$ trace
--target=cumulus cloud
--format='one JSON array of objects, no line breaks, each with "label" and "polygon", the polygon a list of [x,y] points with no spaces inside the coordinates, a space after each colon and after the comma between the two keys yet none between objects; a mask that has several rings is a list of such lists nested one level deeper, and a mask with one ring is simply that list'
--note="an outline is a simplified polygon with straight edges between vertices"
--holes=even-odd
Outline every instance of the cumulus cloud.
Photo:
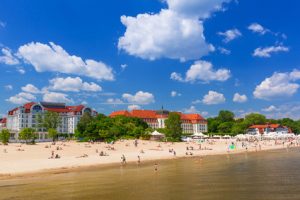
[{"label": "cumulus cloud", "polygon": [[69,98],[67,94],[55,92],[46,92],[43,96],[43,101],[49,102],[53,102],[70,103],[74,103],[73,99]]},{"label": "cumulus cloud", "polygon": [[219,35],[224,37],[223,42],[228,43],[233,40],[237,38],[242,36],[241,32],[237,29],[232,29],[228,30],[224,32],[218,32],[218,36]]},{"label": "cumulus cloud", "polygon": [[137,110],[141,109],[141,106],[137,105],[129,105],[128,108],[128,110]]},{"label": "cumulus cloud", "polygon": [[173,11],[182,15],[184,15],[187,17],[194,17],[202,19],[209,18],[212,12],[222,10],[223,3],[230,2],[230,0],[200,0],[202,1],[196,0],[164,0],[168,3],[169,9]]},{"label": "cumulus cloud", "polygon": [[224,103],[226,100],[223,94],[221,93],[219,93],[215,91],[209,91],[208,94],[206,94],[203,98],[202,102],[207,105],[214,105]]},{"label": "cumulus cloud", "polygon": [[190,106],[190,107],[183,110],[184,113],[198,113],[199,112],[195,106]]},{"label": "cumulus cloud", "polygon": [[207,83],[207,82],[214,81],[222,81],[222,82],[227,80],[230,78],[231,74],[230,70],[226,69],[219,69],[217,70],[213,69],[213,65],[209,62],[200,60],[195,62],[186,73],[186,77],[182,78],[181,74],[174,72],[171,75],[171,79],[174,80],[184,82],[192,82],[199,81]]},{"label": "cumulus cloud", "polygon": [[138,14],[136,17],[122,16],[121,19],[122,24],[127,28],[123,36],[119,38],[118,49],[126,51],[129,55],[133,55],[144,59],[153,60],[163,57],[173,59],[179,59],[182,61],[196,59],[208,54],[209,52],[214,50],[214,47],[206,42],[204,34],[203,20],[209,17],[211,13],[222,8],[222,2],[229,2],[229,0],[211,0],[207,1],[187,0],[164,0],[168,5],[168,9],[162,9],[159,13],[153,14]]},{"label": "cumulus cloud", "polygon": [[112,68],[108,66],[104,63],[100,61],[96,61],[91,59],[84,60],[80,57],[73,55],[71,55],[62,48],[62,47],[51,42],[49,44],[45,44],[37,42],[32,42],[19,47],[18,52],[19,57],[23,59],[34,67],[37,72],[43,72],[47,71],[54,72],[58,72],[68,74],[72,74],[81,75],[93,78],[99,80],[106,80],[110,81],[114,80],[114,76]]},{"label": "cumulus cloud", "polygon": [[248,99],[246,95],[242,95],[238,93],[235,93],[233,99],[233,101],[239,103],[243,103],[247,101]]},{"label": "cumulus cloud", "polygon": [[50,83],[49,89],[57,91],[66,91],[75,92],[84,91],[97,92],[102,90],[101,86],[100,86],[92,81],[91,83],[85,82],[79,77],[71,78],[73,77],[69,77],[65,78],[56,78],[52,79],[49,81]]},{"label": "cumulus cloud", "polygon": [[37,87],[32,84],[26,84],[28,85],[24,86],[20,89],[23,89],[21,90],[27,93],[33,93],[34,94],[41,93],[41,92]]},{"label": "cumulus cloud", "polygon": [[179,93],[176,91],[171,91],[171,97],[181,96],[181,93]]},{"label": "cumulus cloud", "polygon": [[21,74],[25,74],[26,72],[23,68],[19,67],[17,68],[17,72],[19,72]]},{"label": "cumulus cloud", "polygon": [[298,90],[300,86],[299,84],[294,81],[296,81],[300,79],[297,75],[299,72],[299,70],[294,70],[293,72],[289,73],[279,73],[275,72],[272,76],[267,78],[258,85],[256,87],[254,92],[253,93],[254,97],[258,99],[270,100],[274,98],[285,97],[289,97],[294,95]]},{"label": "cumulus cloud", "polygon": [[273,118],[277,119],[281,118],[290,118],[295,120],[299,120],[300,116],[300,103],[298,102],[295,102],[291,103],[286,103],[282,105],[274,106],[273,105],[267,108],[263,109],[263,110],[268,118]]},{"label": "cumulus cloud", "polygon": [[13,86],[11,85],[6,85],[4,86],[5,90],[13,90]]},{"label": "cumulus cloud", "polygon": [[255,57],[262,57],[267,58],[271,57],[271,54],[281,52],[288,52],[289,50],[289,48],[281,45],[279,46],[271,46],[263,48],[261,47],[255,49],[252,55]]},{"label": "cumulus cloud", "polygon": [[262,109],[262,111],[267,112],[272,112],[280,110],[276,107],[277,106],[272,105],[266,108]]},{"label": "cumulus cloud", "polygon": [[20,63],[18,59],[17,60],[16,56],[14,56],[11,50],[12,49],[10,49],[6,47],[5,47],[1,49],[1,51],[3,55],[1,56],[0,57],[0,63],[3,63],[7,65],[16,65]]},{"label": "cumulus cloud", "polygon": [[261,25],[257,23],[253,23],[249,25],[248,28],[250,30],[255,33],[259,33],[259,34],[263,35],[268,32],[271,31],[267,29]]},{"label": "cumulus cloud", "polygon": [[232,54],[231,53],[231,51],[223,47],[218,47],[218,51],[219,50],[221,54],[228,55]]},{"label": "cumulus cloud", "polygon": [[13,96],[8,99],[5,100],[7,101],[14,104],[18,104],[18,105],[22,104],[35,100],[36,98],[35,96],[29,93],[21,92],[17,94],[18,95]]},{"label": "cumulus cloud", "polygon": [[107,102],[106,100],[107,104],[119,105],[117,104],[125,104],[121,99],[115,98],[116,99],[112,98],[108,98],[110,99],[107,99]]},{"label": "cumulus cloud", "polygon": [[153,103],[155,102],[154,95],[148,92],[138,91],[137,93],[133,95],[131,94],[126,93],[122,95],[122,98],[128,102],[128,103],[135,104],[148,104]]}]

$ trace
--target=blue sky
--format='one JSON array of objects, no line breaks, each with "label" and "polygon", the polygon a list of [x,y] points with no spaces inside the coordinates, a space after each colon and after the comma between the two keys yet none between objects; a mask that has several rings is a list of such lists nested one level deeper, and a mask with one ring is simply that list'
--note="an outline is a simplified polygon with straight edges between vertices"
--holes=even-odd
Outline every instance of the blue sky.
[{"label": "blue sky", "polygon": [[206,117],[216,115],[220,109],[231,109],[239,117],[251,112],[259,112],[275,118],[284,117],[300,118],[299,88],[300,80],[300,45],[299,34],[300,2],[289,0],[284,1],[250,0],[239,1],[234,0],[131,0],[89,1],[54,0],[50,1],[25,1],[3,0],[0,4],[0,66],[2,70],[0,81],[0,112],[2,116],[10,109],[28,101],[61,101],[71,104],[87,104],[101,112],[107,114],[114,110],[139,108],[144,109],[160,109],[162,104],[166,109],[200,113]]}]

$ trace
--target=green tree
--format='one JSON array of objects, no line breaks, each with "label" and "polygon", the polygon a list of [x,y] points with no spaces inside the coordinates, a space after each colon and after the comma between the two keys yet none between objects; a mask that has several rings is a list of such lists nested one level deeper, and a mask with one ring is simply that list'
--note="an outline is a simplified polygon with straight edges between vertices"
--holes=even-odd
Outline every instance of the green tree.
[{"label": "green tree", "polygon": [[232,127],[232,131],[231,129],[232,135],[244,134],[246,129],[247,129],[247,127],[245,123],[241,122],[236,122]]},{"label": "green tree", "polygon": [[1,142],[5,145],[7,145],[9,141],[10,135],[10,134],[9,130],[5,129],[4,129],[2,130],[1,131],[0,136]]},{"label": "green tree", "polygon": [[217,117],[220,121],[221,123],[226,122],[233,122],[234,120],[235,115],[234,114],[233,112],[226,110],[221,110],[219,113],[218,117]]},{"label": "green tree", "polygon": [[265,124],[267,121],[265,116],[257,113],[254,113],[247,115],[245,118],[244,122],[247,127],[251,125],[258,124],[258,125],[263,124]]},{"label": "green tree", "polygon": [[48,135],[50,139],[51,137],[53,142],[54,142],[58,135],[58,134],[57,130],[53,128],[49,128],[48,131]]},{"label": "green tree", "polygon": [[81,118],[80,119],[80,120],[77,125],[76,132],[75,136],[78,138],[83,138],[88,125],[93,121],[93,116],[92,118],[91,113],[87,112],[85,112]]},{"label": "green tree", "polygon": [[218,127],[218,132],[222,134],[220,135],[222,135],[226,134],[231,133],[232,128],[233,124],[233,122],[225,122],[221,123]]},{"label": "green tree", "polygon": [[61,118],[59,114],[60,113],[48,111],[47,112],[46,111],[42,117],[42,115],[38,115],[37,119],[40,128],[45,128],[46,130],[51,129],[57,129],[58,127],[61,123]]},{"label": "green tree", "polygon": [[181,121],[179,113],[171,112],[168,117],[165,121],[165,123],[168,135],[167,133],[167,135],[171,140],[176,141],[180,141],[181,139],[182,134]]},{"label": "green tree", "polygon": [[211,133],[217,133],[218,131],[218,127],[220,124],[221,123],[218,118],[209,118],[207,119],[208,125],[208,132]]},{"label": "green tree", "polygon": [[31,128],[25,128],[21,130],[19,134],[19,139],[21,140],[25,140],[26,142],[27,145],[30,141],[33,145],[35,142],[36,137],[35,130]]}]

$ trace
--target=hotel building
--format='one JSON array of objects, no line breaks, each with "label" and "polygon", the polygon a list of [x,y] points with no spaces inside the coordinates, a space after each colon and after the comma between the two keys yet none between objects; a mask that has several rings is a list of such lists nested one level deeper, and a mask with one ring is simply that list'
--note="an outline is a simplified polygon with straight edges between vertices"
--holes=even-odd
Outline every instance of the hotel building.
[{"label": "hotel building", "polygon": [[40,127],[37,119],[38,115],[43,116],[47,111],[59,113],[61,122],[57,129],[58,133],[70,134],[70,135],[74,134],[77,124],[82,116],[86,112],[90,112],[94,117],[97,113],[90,108],[83,105],[73,106],[68,106],[63,103],[39,102],[40,103],[31,102],[15,108],[9,111],[7,116],[6,123],[6,128],[10,131],[11,135],[10,140],[13,141],[17,141],[19,132],[24,128],[35,128],[37,135],[37,141],[46,141],[50,139],[48,139],[46,130]]},{"label": "hotel building", "polygon": [[287,134],[292,133],[292,131],[289,127],[280,125],[281,124],[266,124],[264,125],[253,125],[248,128],[247,133],[247,134],[256,135],[262,135],[272,133],[276,133]]},{"label": "hotel building", "polygon": [[[152,110],[133,110],[131,111],[116,111],[110,114],[110,117],[123,116],[132,117],[136,117],[141,119],[148,124],[150,128],[156,129],[161,128],[165,128],[165,121],[168,117],[169,113],[169,111],[165,110],[160,110],[156,111]],[[181,125],[183,132],[184,133],[188,134],[203,133],[207,132],[207,122],[201,115],[197,114],[184,114],[180,112],[176,112],[180,115],[181,121]]]}]

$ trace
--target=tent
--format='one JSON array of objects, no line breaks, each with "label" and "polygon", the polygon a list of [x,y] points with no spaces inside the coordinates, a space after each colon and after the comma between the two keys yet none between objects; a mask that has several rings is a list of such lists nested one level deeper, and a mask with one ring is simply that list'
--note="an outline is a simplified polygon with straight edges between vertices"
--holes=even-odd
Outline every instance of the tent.
[{"label": "tent", "polygon": [[195,138],[207,138],[209,137],[204,134],[200,132],[198,133],[199,132],[195,133],[190,137]]},{"label": "tent", "polygon": [[152,140],[157,141],[162,139],[166,136],[164,134],[160,133],[159,132],[155,130],[156,131],[154,131],[151,133],[150,134],[151,138],[150,136],[150,140]]}]

